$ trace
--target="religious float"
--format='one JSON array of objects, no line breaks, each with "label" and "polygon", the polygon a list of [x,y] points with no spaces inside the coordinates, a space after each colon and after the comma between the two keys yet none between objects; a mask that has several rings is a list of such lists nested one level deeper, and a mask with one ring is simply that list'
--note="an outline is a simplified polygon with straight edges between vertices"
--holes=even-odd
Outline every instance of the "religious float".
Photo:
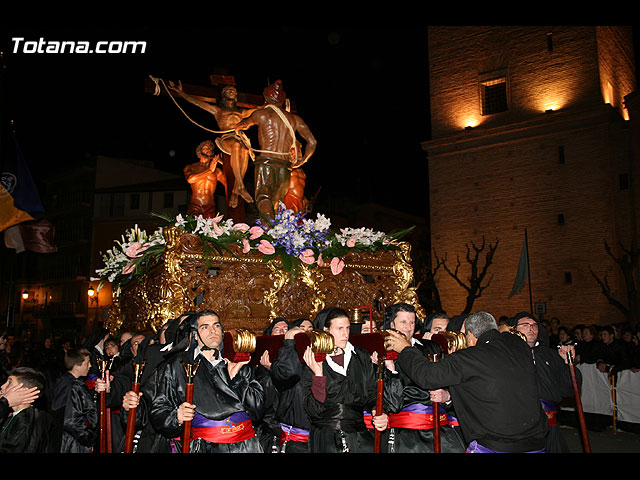
[{"label": "religious float", "polygon": [[97,271],[103,281],[112,283],[113,307],[109,313],[108,328],[113,331],[128,329],[155,331],[166,321],[189,311],[211,309],[219,313],[227,329],[243,328],[259,334],[276,316],[292,320],[303,318],[313,319],[324,307],[335,306],[350,311],[368,311],[369,318],[378,319],[385,307],[398,302],[411,303],[423,315],[422,307],[418,304],[414,286],[409,243],[398,240],[408,231],[387,234],[364,228],[347,228],[332,232],[329,219],[318,213],[315,220],[305,219],[303,213],[295,213],[282,205],[273,219],[259,220],[253,226],[218,217],[210,218],[177,215],[175,219],[161,218],[164,224],[150,235],[136,226],[128,230],[111,250],[102,255],[106,266]]},{"label": "religious float", "polygon": [[[105,266],[97,272],[102,282],[112,283],[113,304],[107,326],[112,331],[127,329],[155,331],[165,322],[186,312],[207,309],[217,311],[227,329],[241,328],[258,334],[276,317],[294,320],[305,318],[312,320],[324,307],[342,307],[362,321],[363,315],[354,315],[365,310],[370,320],[379,319],[387,306],[401,301],[414,305],[420,317],[425,318],[414,288],[409,244],[400,239],[412,229],[388,233],[362,228],[344,228],[334,231],[328,218],[318,212],[315,219],[307,218],[308,202],[304,195],[305,175],[301,168],[315,151],[316,140],[302,119],[292,111],[279,79],[263,91],[264,105],[240,103],[233,79],[212,77],[212,83],[220,88],[208,97],[201,91],[189,93],[188,86],[151,77],[157,94],[164,90],[178,106],[175,96],[206,110],[213,115],[220,129],[207,131],[220,136],[201,143],[195,151],[199,161],[184,168],[184,175],[192,190],[187,211],[172,218],[157,216],[162,223],[150,235],[136,226],[125,233],[115,247],[103,254]],[[225,187],[229,219],[218,215],[213,199],[218,181]],[[252,226],[244,222],[244,203],[254,203],[259,215]],[[244,185],[243,178],[250,161],[255,167],[253,197]],[[260,148],[254,148],[244,132],[257,126]],[[296,134],[305,142],[304,150]]]}]

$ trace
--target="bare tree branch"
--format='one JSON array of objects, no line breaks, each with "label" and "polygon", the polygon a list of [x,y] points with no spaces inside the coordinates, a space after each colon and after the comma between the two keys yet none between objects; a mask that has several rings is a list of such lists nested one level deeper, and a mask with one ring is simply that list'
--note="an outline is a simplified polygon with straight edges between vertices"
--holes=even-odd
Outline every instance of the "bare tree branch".
[{"label": "bare tree branch", "polygon": [[452,271],[446,262],[446,255],[440,259],[437,255],[434,248],[434,254],[438,267],[442,267],[459,285],[467,291],[467,299],[464,311],[461,313],[469,313],[475,300],[480,297],[486,288],[490,285],[493,275],[484,283],[489,268],[493,261],[493,257],[500,241],[497,238],[494,244],[489,243],[485,256],[484,264],[480,270],[478,268],[480,257],[487,247],[486,239],[483,235],[482,242],[479,246],[473,241],[465,244],[466,250],[465,258],[470,270],[469,276],[465,279],[469,282],[465,283],[461,278],[460,269],[462,265],[458,254],[455,269]]},{"label": "bare tree branch", "polygon": [[608,281],[606,272],[602,280],[592,269],[590,265],[588,267],[591,274],[600,286],[603,293],[607,299],[609,303],[617,308],[627,317],[629,317],[629,309],[613,296],[611,292],[611,288]]}]

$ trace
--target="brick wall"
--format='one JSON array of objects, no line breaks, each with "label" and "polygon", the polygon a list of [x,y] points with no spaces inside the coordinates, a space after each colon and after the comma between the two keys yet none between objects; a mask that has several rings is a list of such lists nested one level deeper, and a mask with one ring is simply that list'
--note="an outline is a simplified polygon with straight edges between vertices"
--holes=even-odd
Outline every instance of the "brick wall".
[{"label": "brick wall", "polygon": [[[591,27],[434,27],[429,30],[433,140],[425,143],[429,164],[432,246],[439,255],[448,254],[448,265],[455,267],[457,253],[461,256],[463,279],[469,274],[465,264],[465,242],[500,241],[489,273],[494,275],[484,295],[475,302],[473,310],[487,310],[497,317],[529,309],[528,284],[521,294],[508,299],[517,270],[526,227],[528,231],[533,302],[547,302],[545,318],[558,317],[564,325],[593,322],[607,324],[624,320],[615,308],[609,305],[590,273],[589,266],[600,275],[606,273],[616,295],[625,298],[620,276],[602,247],[605,240],[613,246],[629,237],[629,200],[619,188],[619,175],[627,169],[629,154],[627,127],[618,112],[603,102],[599,71],[603,55],[597,51],[608,32]],[[464,111],[478,111],[478,74],[492,69],[508,71],[510,110],[484,118],[469,132],[460,123]],[[461,313],[467,293],[442,270],[436,276],[444,308],[450,315]],[[615,88],[627,95],[635,79],[625,77]],[[544,113],[553,94],[558,102],[553,113]],[[623,36],[617,36],[607,47],[610,55]],[[548,50],[547,33],[552,33],[553,49]],[[564,225],[558,225],[558,215],[564,216]]]}]

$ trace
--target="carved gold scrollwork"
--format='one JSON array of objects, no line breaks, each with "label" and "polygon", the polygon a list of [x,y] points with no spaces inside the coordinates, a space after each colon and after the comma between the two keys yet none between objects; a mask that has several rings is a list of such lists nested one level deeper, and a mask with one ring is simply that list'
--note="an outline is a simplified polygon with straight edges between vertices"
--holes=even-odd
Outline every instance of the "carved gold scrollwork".
[{"label": "carved gold scrollwork", "polygon": [[307,316],[312,318],[325,307],[325,292],[320,288],[320,284],[324,279],[323,274],[317,269],[300,268],[297,272],[294,279],[282,266],[281,260],[273,260],[268,263],[270,271],[269,277],[273,283],[272,287],[264,294],[264,304],[268,309],[270,318],[274,318],[282,315],[283,307],[280,303],[280,296],[284,291],[289,282],[293,282],[304,285],[308,288],[310,294],[308,297],[311,306]]},{"label": "carved gold scrollwork", "polygon": [[415,307],[420,318],[425,318],[426,314],[422,306],[418,303],[416,291],[415,287],[410,287],[414,279],[413,274],[413,270],[410,264],[411,258],[410,256],[411,246],[408,242],[399,242],[400,250],[398,253],[396,262],[393,266],[393,271],[395,275],[395,281],[397,288],[394,298],[394,303],[409,303]]},{"label": "carved gold scrollwork", "polygon": [[214,255],[205,260],[199,238],[174,227],[164,229],[166,249],[159,264],[146,274],[142,282],[135,282],[123,289],[120,297],[114,298],[113,307],[109,313],[109,328],[115,331],[124,327],[156,331],[166,321],[195,308],[194,299],[201,296],[198,308],[213,308],[224,318],[226,328],[248,328],[259,332],[270,319],[280,316],[287,318],[312,318],[326,306],[339,306],[347,309],[359,305],[377,305],[382,309],[396,302],[405,302],[415,306],[420,317],[424,318],[424,309],[419,305],[413,282],[413,271],[410,264],[410,245],[404,241],[399,244],[400,249],[395,251],[350,253],[344,258],[345,268],[339,275],[333,275],[328,266],[310,269],[303,266],[297,270],[293,278],[283,267],[279,259],[264,263],[261,255],[256,253],[242,254],[240,248],[230,247],[234,254]]}]

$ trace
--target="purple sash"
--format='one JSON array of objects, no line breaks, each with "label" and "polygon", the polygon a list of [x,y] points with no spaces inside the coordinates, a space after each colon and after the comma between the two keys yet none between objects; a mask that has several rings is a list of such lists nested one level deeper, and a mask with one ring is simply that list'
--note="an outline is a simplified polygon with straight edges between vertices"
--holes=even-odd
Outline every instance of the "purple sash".
[{"label": "purple sash", "polygon": [[238,412],[233,414],[225,419],[218,421],[207,418],[200,414],[196,413],[192,421],[192,427],[196,428],[221,427],[228,426],[231,424],[238,424],[242,422],[250,419],[249,415],[245,412]]},{"label": "purple sash", "polygon": [[558,407],[557,403],[550,401],[542,399],[540,399],[541,404],[543,408],[546,412],[557,412],[558,408]]},{"label": "purple sash", "polygon": [[[507,452],[503,452],[492,450],[479,444],[474,439],[469,445],[465,453],[509,453]],[[544,453],[546,449],[542,449],[533,451],[525,452],[523,453]]]},{"label": "purple sash", "polygon": [[282,423],[280,423],[281,429],[286,432],[295,434],[300,435],[309,435],[309,431]]},{"label": "purple sash", "polygon": [[[430,404],[429,406],[417,403],[416,404],[412,404],[403,408],[400,412],[407,412],[425,414],[433,414],[433,408]],[[445,413],[441,406],[440,408],[440,413]]]}]

